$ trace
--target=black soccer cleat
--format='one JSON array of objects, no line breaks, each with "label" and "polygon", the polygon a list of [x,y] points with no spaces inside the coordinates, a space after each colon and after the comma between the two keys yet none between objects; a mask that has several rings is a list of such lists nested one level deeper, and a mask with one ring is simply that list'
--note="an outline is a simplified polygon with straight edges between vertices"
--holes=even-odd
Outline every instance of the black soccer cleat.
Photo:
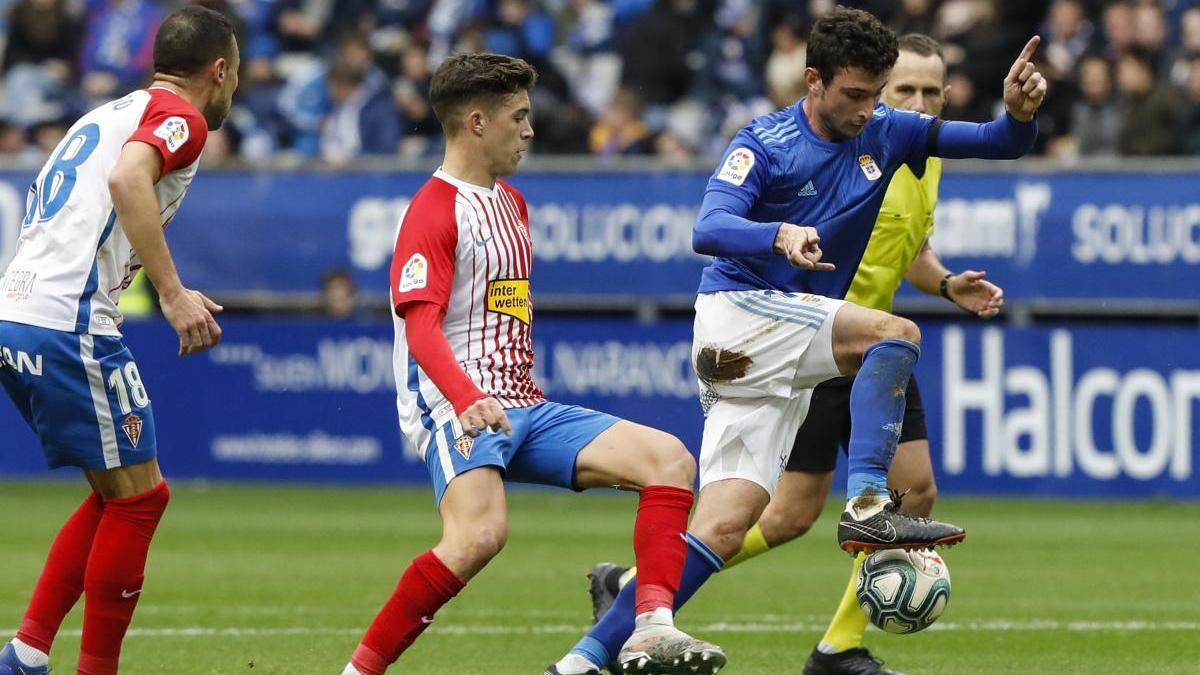
[{"label": "black soccer cleat", "polygon": [[935,546],[951,546],[960,542],[966,537],[965,531],[958,526],[912,515],[901,510],[902,494],[892,489],[890,500],[880,495],[866,495],[855,498],[841,517],[838,528],[839,547],[852,554],[891,549],[931,549]]},{"label": "black soccer cleat", "polygon": [[592,568],[587,575],[589,582],[589,592],[592,601],[593,623],[598,622],[610,609],[620,591],[620,579],[630,568],[606,562],[599,563]]},{"label": "black soccer cleat", "polygon": [[803,675],[902,675],[904,674],[883,667],[883,661],[875,657],[865,648],[856,648],[833,654],[825,654],[815,648],[804,665]]}]

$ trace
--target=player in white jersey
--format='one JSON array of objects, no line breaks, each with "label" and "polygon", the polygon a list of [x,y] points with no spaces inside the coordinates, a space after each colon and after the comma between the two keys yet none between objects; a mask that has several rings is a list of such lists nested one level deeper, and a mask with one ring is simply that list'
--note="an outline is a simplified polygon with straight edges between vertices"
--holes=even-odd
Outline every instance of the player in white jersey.
[{"label": "player in white jersey", "polygon": [[116,675],[122,641],[140,595],[148,547],[170,496],[156,459],[157,447],[151,402],[135,361],[121,338],[117,296],[142,266],[160,294],[163,313],[179,336],[181,356],[198,352],[217,344],[221,331],[211,314],[221,308],[198,292],[183,288],[163,236],[195,174],[208,131],[219,127],[227,115],[238,79],[239,53],[229,21],[217,12],[190,6],[166,17],[155,36],[153,85],[87,113],[71,127],[31,186],[17,252],[0,281],[0,384],[38,436],[50,467],[81,467],[93,491],[62,527],[51,549],[16,637],[0,651],[0,675],[40,675],[48,672],[49,651],[63,619],[82,594],[86,593],[78,674]]},{"label": "player in white jersey", "polygon": [[442,541],[413,560],[346,666],[344,675],[382,675],[433,620],[435,613],[499,552],[508,536],[504,479],[575,489],[616,486],[641,492],[633,540],[639,564],[653,565],[653,577],[643,579],[636,599],[637,627],[620,653],[629,673],[717,672],[726,662],[720,649],[675,629],[672,608],[689,547],[684,536],[693,495],[696,462],[679,440],[665,433],[587,409],[546,401],[531,377],[533,354],[530,333],[533,316],[530,287],[532,252],[526,205],[518,191],[498,178],[513,174],[531,139],[529,92],[536,80],[535,70],[522,60],[493,54],[455,55],[441,64],[431,82],[432,106],[444,128],[448,144],[442,166],[416,194],[401,221],[391,272],[391,298],[395,313],[395,366],[401,429],[426,460],[443,525]]}]

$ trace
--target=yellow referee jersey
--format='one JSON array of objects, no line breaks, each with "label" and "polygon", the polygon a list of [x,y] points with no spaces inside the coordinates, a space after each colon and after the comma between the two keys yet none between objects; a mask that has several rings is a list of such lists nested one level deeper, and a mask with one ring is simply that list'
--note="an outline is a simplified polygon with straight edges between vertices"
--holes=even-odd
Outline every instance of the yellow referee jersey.
[{"label": "yellow referee jersey", "polygon": [[928,158],[923,176],[919,179],[906,164],[896,171],[889,185],[868,245],[845,298],[862,306],[891,312],[894,296],[907,270],[921,249],[923,242],[933,233],[934,215],[942,167],[940,158]]}]

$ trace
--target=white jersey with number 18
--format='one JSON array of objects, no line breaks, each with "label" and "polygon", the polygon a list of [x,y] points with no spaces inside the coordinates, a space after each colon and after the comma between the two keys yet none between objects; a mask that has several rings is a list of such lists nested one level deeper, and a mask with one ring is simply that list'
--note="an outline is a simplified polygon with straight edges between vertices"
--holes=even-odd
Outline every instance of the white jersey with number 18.
[{"label": "white jersey with number 18", "polygon": [[15,256],[0,281],[0,320],[77,333],[120,336],[121,316],[117,308],[118,297],[140,265],[113,207],[107,181],[126,143],[137,140],[157,148],[163,159],[162,173],[155,188],[163,228],[173,219],[198,168],[198,160],[207,136],[207,125],[201,113],[173,91],[157,87],[135,92],[88,112],[71,127],[29,189],[27,207]]}]

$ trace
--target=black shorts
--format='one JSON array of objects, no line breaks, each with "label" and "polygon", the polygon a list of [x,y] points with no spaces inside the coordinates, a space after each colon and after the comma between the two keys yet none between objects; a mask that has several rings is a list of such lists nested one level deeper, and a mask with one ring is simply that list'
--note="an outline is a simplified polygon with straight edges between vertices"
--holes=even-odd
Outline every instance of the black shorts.
[{"label": "black shorts", "polygon": [[[786,471],[826,472],[835,470],[839,450],[846,454],[851,430],[850,395],[853,378],[843,377],[827,381],[817,386],[812,396],[807,417],[798,432],[786,467]],[[899,443],[928,439],[924,409],[916,378],[911,377],[906,392],[906,407]]]}]

